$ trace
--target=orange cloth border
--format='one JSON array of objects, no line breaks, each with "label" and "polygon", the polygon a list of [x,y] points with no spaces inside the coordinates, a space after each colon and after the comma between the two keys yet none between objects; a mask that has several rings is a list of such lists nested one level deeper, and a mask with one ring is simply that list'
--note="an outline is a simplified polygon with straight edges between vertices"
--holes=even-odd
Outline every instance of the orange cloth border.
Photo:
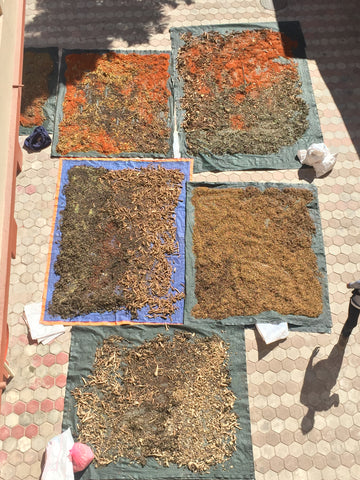
[{"label": "orange cloth border", "polygon": [[[57,182],[54,204],[53,216],[52,220],[46,271],[44,289],[42,299],[42,305],[40,323],[46,325],[58,325],[62,323],[55,321],[44,321],[45,314],[46,300],[51,262],[52,247],[54,235],[58,204],[59,195],[61,183],[62,166],[63,160],[90,161],[106,161],[115,162],[113,161],[149,162],[158,163],[170,161],[175,162],[190,162],[190,181],[192,181],[193,175],[193,164],[194,162],[192,158],[168,158],[164,159],[142,158],[126,158],[80,157],[64,157],[59,159]],[[95,326],[106,326],[129,325],[170,325],[166,322],[163,323],[159,322],[155,323],[147,322],[132,322],[127,320],[125,321],[103,322],[99,322],[95,324],[94,322],[77,322],[75,321],[70,323],[66,322],[63,323],[64,326],[71,326],[75,325],[84,326],[88,325]]]}]

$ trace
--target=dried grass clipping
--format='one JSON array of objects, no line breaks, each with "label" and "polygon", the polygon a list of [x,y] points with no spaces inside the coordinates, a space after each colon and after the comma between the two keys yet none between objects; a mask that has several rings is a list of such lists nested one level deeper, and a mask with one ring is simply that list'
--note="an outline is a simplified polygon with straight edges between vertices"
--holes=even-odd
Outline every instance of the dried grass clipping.
[{"label": "dried grass clipping", "polygon": [[122,337],[110,336],[96,352],[92,373],[84,381],[84,385],[73,390],[77,408],[79,441],[91,444],[95,452],[96,466],[106,465],[122,457],[145,465],[149,457],[154,457],[163,467],[172,463],[187,467],[194,472],[206,472],[212,466],[224,462],[236,450],[236,439],[237,417],[233,410],[235,396],[229,387],[231,380],[228,370],[228,347],[219,336],[201,337],[188,333],[176,332],[173,338],[161,334],[137,347],[124,346]]},{"label": "dried grass clipping", "polygon": [[193,309],[192,314],[197,318],[223,319],[232,316],[255,315],[264,311],[274,310],[284,315],[304,315],[310,317],[318,317],[322,311],[322,290],[316,256],[311,247],[315,226],[306,207],[314,197],[309,190],[293,188],[267,188],[262,192],[256,187],[216,189],[200,187],[194,190],[192,201],[195,208],[195,223],[193,237],[193,249],[195,256],[196,279],[195,292],[198,303]]}]

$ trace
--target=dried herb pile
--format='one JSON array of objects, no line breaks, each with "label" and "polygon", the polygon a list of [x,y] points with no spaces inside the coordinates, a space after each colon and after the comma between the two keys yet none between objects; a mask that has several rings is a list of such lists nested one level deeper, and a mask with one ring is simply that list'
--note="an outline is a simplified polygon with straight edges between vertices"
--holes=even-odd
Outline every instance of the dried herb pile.
[{"label": "dried herb pile", "polygon": [[134,319],[141,308],[148,306],[149,310],[147,314],[149,318],[161,317],[168,320],[177,308],[175,303],[185,295],[171,285],[174,268],[169,256],[180,254],[176,236],[175,213],[184,176],[180,170],[165,168],[161,166],[136,169],[110,170],[85,166],[75,166],[68,171],[68,182],[64,188],[66,207],[61,213],[60,231],[61,235],[60,250],[54,265],[55,273],[61,277],[55,285],[51,303],[48,310],[50,314],[68,318],[93,312],[117,311],[124,308]]},{"label": "dried herb pile", "polygon": [[54,67],[54,63],[49,53],[42,52],[24,51],[23,74],[23,82],[24,86],[22,93],[20,119],[20,124],[25,127],[33,127],[42,125],[45,119],[43,108],[45,103],[49,97],[49,89],[48,84],[49,76],[52,72]]},{"label": "dried herb pile", "polygon": [[193,309],[192,314],[197,318],[223,319],[232,316],[255,315],[261,312],[273,310],[285,315],[304,315],[310,317],[318,317],[322,311],[322,291],[316,257],[311,247],[315,227],[307,208],[313,197],[309,190],[292,188],[279,189],[275,188],[267,188],[263,192],[254,187],[217,189],[199,187],[194,190],[192,201],[195,208],[195,223],[193,235],[193,248],[196,272],[195,293],[198,303]]},{"label": "dried herb pile", "polygon": [[57,152],[62,155],[71,152],[83,152],[96,151],[107,155],[122,152],[137,152],[166,154],[169,150],[170,129],[168,125],[170,92],[167,87],[169,59],[169,54],[126,54],[108,53],[104,54],[83,53],[66,55],[66,92],[63,104],[63,119],[59,126],[59,140],[57,146]]},{"label": "dried herb pile", "polygon": [[308,127],[307,115],[309,108],[301,96],[301,84],[296,64],[293,58],[292,50],[296,47],[296,43],[280,32],[263,29],[261,30],[248,30],[222,35],[216,32],[206,32],[199,36],[193,36],[190,32],[181,36],[185,43],[179,51],[177,61],[178,72],[184,83],[184,95],[181,103],[185,116],[182,126],[185,130],[188,152],[194,155],[201,153],[226,154],[269,154],[278,152],[281,147],[292,145],[304,134]]},{"label": "dried herb pile", "polygon": [[201,337],[186,333],[176,332],[173,338],[161,334],[137,347],[124,346],[122,337],[113,336],[105,340],[102,346],[97,349],[92,372],[84,381],[84,385],[74,389],[72,393],[76,400],[79,432],[79,441],[88,443],[94,447],[96,466],[106,465],[122,456],[145,465],[148,457],[154,457],[163,467],[172,463],[186,467],[195,472],[208,471],[211,466],[224,462],[236,450],[236,439],[237,417],[233,410],[235,396],[229,387],[231,380],[228,369],[228,347],[219,336]]}]

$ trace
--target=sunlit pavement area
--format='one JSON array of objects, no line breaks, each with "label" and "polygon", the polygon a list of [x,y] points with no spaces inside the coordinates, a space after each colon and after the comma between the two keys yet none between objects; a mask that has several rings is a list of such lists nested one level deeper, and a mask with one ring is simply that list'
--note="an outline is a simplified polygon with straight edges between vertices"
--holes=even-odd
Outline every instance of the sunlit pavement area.
[{"label": "sunlit pavement area", "polygon": [[[350,294],[345,283],[360,278],[360,167],[358,154],[360,147],[360,91],[359,10],[357,1],[288,0],[286,8],[277,11],[266,9],[256,0],[218,2],[214,0],[77,1],[27,0],[25,45],[36,47],[56,46],[65,48],[132,49],[170,50],[170,26],[263,22],[278,20],[300,20],[306,41],[308,62],[325,144],[338,156],[334,170],[325,178],[315,179],[309,168],[304,175],[297,171],[254,171],[194,174],[195,181],[270,181],[312,184],[318,188],[327,266],[333,327],[331,334],[292,333],[281,343],[265,347],[253,329],[246,329],[247,370],[254,459],[257,480],[358,480],[360,476],[360,327],[355,328],[343,354],[336,346],[342,326],[346,319]],[[50,147],[37,154],[24,152],[23,170],[17,177],[16,206],[15,216],[18,226],[17,256],[12,265],[9,311],[10,342],[8,360],[15,374],[2,396],[0,424],[0,478],[4,480],[39,479],[46,442],[61,431],[62,416],[70,337],[69,331],[49,345],[38,345],[30,341],[22,315],[25,304],[42,300],[59,159],[50,158]],[[313,352],[318,345],[320,350],[314,359],[318,381],[310,385],[304,382],[306,369]],[[302,403],[316,405],[313,428],[308,407]]]}]

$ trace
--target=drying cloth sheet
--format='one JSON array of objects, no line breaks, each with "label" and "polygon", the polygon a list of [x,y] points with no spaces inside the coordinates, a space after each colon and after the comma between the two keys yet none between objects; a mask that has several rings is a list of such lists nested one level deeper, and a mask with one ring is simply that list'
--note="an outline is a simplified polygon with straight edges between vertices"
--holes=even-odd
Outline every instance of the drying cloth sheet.
[{"label": "drying cloth sheet", "polygon": [[[32,116],[33,122],[28,115],[26,124],[20,117],[19,135],[29,135],[35,127],[42,126],[50,133],[54,131],[54,126],[56,103],[56,99],[58,80],[58,71],[59,57],[57,48],[51,47],[49,48],[25,48],[24,53],[23,80],[24,85],[22,95],[21,116],[25,113],[27,107],[32,104],[36,106],[39,99],[39,90],[40,86],[46,89],[40,93],[45,94],[44,102],[41,110],[44,118],[42,122],[38,121],[38,114]],[[50,70],[45,79],[44,74],[40,69],[44,67],[43,63],[46,59]],[[40,76],[41,82],[39,81]]]},{"label": "drying cloth sheet", "polygon": [[241,154],[226,154],[220,155],[205,151],[194,158],[194,172],[260,169],[298,169],[302,166],[296,157],[298,149],[307,149],[310,144],[323,142],[319,119],[305,52],[305,42],[299,22],[293,21],[276,23],[236,24],[212,25],[174,28],[170,29],[172,48],[172,61],[171,68],[174,87],[174,93],[176,116],[177,132],[179,136],[180,152],[181,157],[193,156],[187,153],[186,133],[181,126],[186,113],[181,106],[181,100],[183,96],[183,81],[179,76],[176,65],[179,50],[184,44],[181,36],[189,32],[196,37],[205,32],[214,31],[224,35],[234,32],[240,32],[246,30],[257,30],[266,28],[282,32],[292,39],[297,41],[298,45],[294,52],[294,56],[296,61],[301,82],[302,96],[309,108],[308,120],[309,127],[302,137],[292,146],[284,146],[276,153],[265,155]]},{"label": "drying cloth sheet", "polygon": [[[166,154],[154,151],[149,144],[149,150],[143,151],[130,151],[125,148],[113,153],[99,151],[99,144],[112,142],[111,134],[106,135],[107,128],[117,120],[114,116],[121,116],[121,111],[116,112],[112,109],[106,112],[97,99],[94,112],[100,112],[95,119],[97,128],[98,138],[92,142],[88,142],[88,135],[83,137],[90,147],[82,151],[79,146],[72,151],[60,153],[56,150],[60,139],[59,125],[63,119],[64,115],[63,107],[67,88],[66,73],[67,67],[66,60],[69,55],[105,54],[109,53],[120,54],[153,55],[168,54],[170,63],[170,52],[151,50],[147,51],[127,50],[63,50],[60,67],[59,84],[56,106],[54,134],[51,155],[57,157],[105,157],[156,158],[168,158],[173,157],[173,141],[174,109],[172,81],[170,74],[166,86],[169,92],[167,124],[169,128],[168,139],[168,150]],[[125,98],[129,95],[136,95],[140,89],[146,100],[149,94],[146,89],[155,86],[146,84],[140,85],[134,83],[134,78],[127,78],[124,84],[114,85],[114,91],[119,93],[122,88],[124,90],[118,94],[119,108],[129,108],[134,112],[132,121],[138,117],[146,118],[146,112],[140,111],[144,109],[144,105],[138,105],[134,102],[130,107],[121,107],[121,96]],[[79,100],[79,109],[85,108],[86,100],[93,110],[92,97],[97,92],[92,92],[90,82],[85,86],[86,92],[81,94],[85,97]],[[81,131],[76,134],[76,138],[72,134],[70,127],[67,136],[68,144],[81,143]],[[151,133],[147,132],[145,122],[138,125],[137,135],[148,134],[151,138]],[[107,84],[101,85],[98,78],[96,90],[102,89],[104,97],[109,93]],[[75,131],[80,125],[85,131],[89,131],[90,125],[81,124],[76,120]],[[158,82],[156,86],[159,93],[164,87]],[[150,127],[155,123],[157,119],[149,120]],[[89,74],[88,70],[84,70],[84,75]],[[126,143],[126,139],[122,138],[120,140]],[[108,84],[112,86],[111,80]],[[80,68],[82,68],[79,60]]]},{"label": "drying cloth sheet", "polygon": [[118,159],[110,160],[60,159],[58,183],[54,211],[53,224],[49,250],[48,264],[43,302],[41,323],[48,324],[81,325],[102,324],[109,325],[125,323],[168,323],[172,322],[176,324],[183,323],[183,310],[184,300],[180,300],[176,303],[177,309],[171,320],[166,320],[158,317],[150,319],[146,317],[148,308],[144,307],[138,314],[137,318],[132,320],[129,312],[121,311],[89,314],[72,318],[62,318],[58,316],[53,316],[48,313],[48,306],[51,301],[56,282],[60,278],[55,274],[54,265],[60,248],[59,243],[61,236],[60,224],[61,218],[61,211],[65,208],[66,200],[64,193],[64,187],[68,181],[68,172],[72,167],[81,165],[99,168],[103,167],[110,170],[137,169],[143,167],[159,165],[167,169],[178,169],[184,174],[184,178],[178,203],[175,210],[176,238],[179,245],[179,256],[173,255],[167,260],[176,266],[172,278],[172,285],[180,291],[184,291],[185,269],[185,229],[186,183],[191,179],[192,171],[192,161],[188,159],[148,160],[135,160]]},{"label": "drying cloth sheet", "polygon": [[254,479],[254,472],[248,398],[244,330],[240,327],[230,326],[223,330],[214,325],[207,322],[198,322],[197,326],[187,328],[183,326],[173,327],[154,326],[150,327],[144,325],[98,328],[89,327],[85,330],[75,326],[72,330],[71,347],[64,406],[63,429],[70,427],[75,438],[77,434],[77,420],[75,402],[70,392],[77,386],[83,385],[82,378],[90,374],[96,349],[104,339],[112,335],[119,335],[126,339],[130,345],[138,346],[146,340],[153,338],[158,334],[172,335],[175,330],[193,332],[201,336],[211,336],[217,333],[229,346],[229,369],[232,380],[230,387],[236,396],[236,401],[234,407],[241,430],[237,429],[236,438],[237,449],[226,463],[212,468],[209,474],[196,474],[184,467],[178,467],[174,465],[163,467],[156,461],[150,458],[144,467],[137,463],[131,463],[125,458],[101,468],[95,468],[92,463],[79,478],[86,480],[115,479],[119,480],[132,478],[137,480],[160,479],[212,479],[247,480]]},{"label": "drying cloth sheet", "polygon": [[317,193],[316,187],[311,185],[274,183],[271,182],[261,183],[250,182],[226,183],[188,182],[187,187],[186,244],[186,288],[185,311],[184,324],[194,324],[199,321],[191,315],[192,309],[197,303],[195,292],[195,279],[196,275],[195,262],[195,257],[193,251],[194,207],[192,203],[192,196],[194,188],[199,187],[206,187],[222,189],[227,188],[245,188],[251,186],[258,188],[262,191],[271,187],[282,189],[287,188],[301,188],[310,190],[313,194],[314,199],[307,207],[316,229],[312,239],[312,248],[317,258],[318,268],[321,275],[322,296],[323,310],[319,317],[315,318],[297,315],[282,315],[274,311],[268,311],[260,313],[256,315],[244,316],[235,316],[215,321],[221,325],[253,325],[257,323],[272,323],[277,324],[283,322],[289,323],[289,328],[294,330],[324,333],[329,333],[332,325],[329,301],[328,286],[326,263]]}]

